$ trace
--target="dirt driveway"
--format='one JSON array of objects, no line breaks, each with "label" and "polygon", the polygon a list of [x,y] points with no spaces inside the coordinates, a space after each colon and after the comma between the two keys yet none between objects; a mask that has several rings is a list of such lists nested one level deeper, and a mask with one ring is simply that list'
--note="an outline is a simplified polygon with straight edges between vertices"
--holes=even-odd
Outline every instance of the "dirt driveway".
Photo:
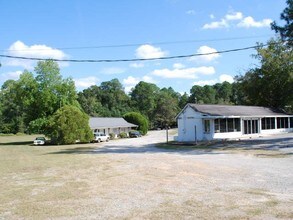
[{"label": "dirt driveway", "polygon": [[[6,190],[1,190],[0,205],[0,219],[150,219],[293,219],[293,156],[292,135],[276,136],[272,139],[268,138],[261,140],[246,140],[239,142],[225,143],[216,149],[169,149],[153,147],[155,143],[165,141],[165,131],[155,131],[144,137],[140,138],[127,139],[87,145],[53,146],[44,147],[3,145],[0,149],[3,162],[0,161],[0,185]],[[171,131],[171,136],[177,132]]]},{"label": "dirt driveway", "polygon": [[[165,131],[150,132],[148,136],[136,139],[128,139],[110,142],[97,147],[92,154],[104,154],[121,161],[120,165],[114,168],[116,175],[114,175],[107,191],[108,197],[99,199],[99,205],[104,207],[100,214],[104,217],[110,216],[112,217],[158,219],[190,219],[253,218],[269,219],[278,218],[288,219],[293,218],[293,173],[291,169],[293,165],[293,141],[292,134],[286,134],[277,136],[265,137],[225,144],[225,150],[221,149],[210,150],[204,149],[170,150],[157,148],[152,145],[166,140]],[[171,131],[170,140],[175,132]],[[237,149],[232,149],[232,143]]]}]

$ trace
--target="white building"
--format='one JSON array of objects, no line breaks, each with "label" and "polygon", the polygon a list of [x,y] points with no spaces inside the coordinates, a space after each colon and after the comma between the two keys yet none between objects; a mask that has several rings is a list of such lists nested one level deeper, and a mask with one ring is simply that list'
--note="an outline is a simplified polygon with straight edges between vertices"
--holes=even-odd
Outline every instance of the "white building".
[{"label": "white building", "polygon": [[91,119],[90,117],[89,123],[90,127],[93,132],[101,132],[108,135],[112,132],[115,136],[116,137],[121,133],[127,133],[134,128],[137,128],[138,126],[134,124],[128,122],[122,118],[110,117],[92,117]]},{"label": "white building", "polygon": [[253,106],[243,106],[221,105],[190,104],[189,104],[188,103],[176,117],[178,124],[178,136],[175,140],[182,142],[189,142],[206,140],[238,138],[266,134],[275,134],[285,132],[293,132],[293,115],[286,114],[286,113],[269,108]]}]

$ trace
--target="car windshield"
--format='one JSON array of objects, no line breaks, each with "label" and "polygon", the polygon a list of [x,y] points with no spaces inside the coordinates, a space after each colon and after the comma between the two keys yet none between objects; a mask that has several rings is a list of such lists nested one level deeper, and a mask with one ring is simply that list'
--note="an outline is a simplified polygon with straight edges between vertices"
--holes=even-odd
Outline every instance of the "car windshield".
[{"label": "car windshield", "polygon": [[45,138],[43,137],[37,137],[36,140],[45,140]]}]

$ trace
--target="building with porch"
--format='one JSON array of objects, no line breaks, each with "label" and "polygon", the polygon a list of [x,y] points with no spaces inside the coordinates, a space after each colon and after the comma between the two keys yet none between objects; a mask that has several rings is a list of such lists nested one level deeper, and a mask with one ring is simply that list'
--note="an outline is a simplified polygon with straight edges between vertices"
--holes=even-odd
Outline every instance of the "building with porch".
[{"label": "building with porch", "polygon": [[178,130],[178,136],[175,140],[182,142],[188,142],[218,139],[229,139],[261,135],[270,134],[276,134],[284,132],[293,132],[293,115],[287,114],[284,112],[269,108],[254,106],[243,106],[221,105],[191,104],[187,104],[177,116]]},{"label": "building with porch", "polygon": [[138,126],[134,124],[128,122],[122,118],[110,117],[91,117],[89,121],[90,128],[91,128],[94,133],[97,132],[101,132],[107,135],[111,134],[112,132],[115,136],[116,137],[121,133],[128,133],[132,129],[137,128]]}]

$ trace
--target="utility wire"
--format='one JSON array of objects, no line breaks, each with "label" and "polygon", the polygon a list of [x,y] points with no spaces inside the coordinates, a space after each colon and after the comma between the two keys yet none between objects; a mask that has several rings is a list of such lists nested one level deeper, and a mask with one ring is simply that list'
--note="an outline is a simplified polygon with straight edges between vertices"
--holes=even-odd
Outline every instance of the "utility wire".
[{"label": "utility wire", "polygon": [[[0,57],[15,59],[30,60],[43,61],[50,60],[58,62],[73,62],[80,63],[84,62],[91,63],[96,63],[109,62],[107,63],[114,62],[131,62],[144,61],[161,60],[178,59],[183,58],[187,58],[199,56],[209,55],[227,53],[240,51],[252,49],[257,49],[255,48],[261,47],[259,46],[251,46],[249,47],[239,48],[227,50],[213,52],[207,53],[201,53],[185,55],[170,56],[164,57],[150,58],[144,59],[144,58],[124,59],[61,59],[47,58],[27,57],[19,56],[1,55],[0,53]],[[267,44],[263,44],[262,46],[267,46]]]},{"label": "utility wire", "polygon": [[[124,44],[110,45],[90,46],[68,47],[59,47],[53,49],[64,50],[72,50],[89,49],[93,49],[112,48],[135,47],[140,46],[145,44],[158,45],[162,45],[181,44],[189,43],[204,42],[209,42],[226,41],[235,40],[252,39],[272,36],[274,35],[261,35],[257,36],[249,36],[239,37],[221,38],[207,39],[191,40],[171,41],[153,42],[155,43],[147,42],[149,43],[144,43]],[[6,50],[2,49],[0,51],[6,52],[7,51],[31,51],[31,49],[19,49],[15,50],[5,49]],[[45,51],[50,49],[34,49],[34,51]]]}]

